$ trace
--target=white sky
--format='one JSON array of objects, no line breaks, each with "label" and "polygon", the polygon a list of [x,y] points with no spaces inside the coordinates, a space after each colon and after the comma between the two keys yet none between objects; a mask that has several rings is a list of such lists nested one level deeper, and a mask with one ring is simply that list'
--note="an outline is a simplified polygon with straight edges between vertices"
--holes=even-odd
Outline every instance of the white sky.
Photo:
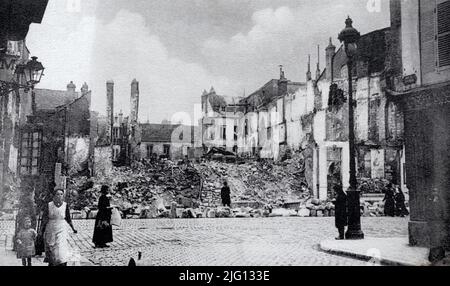
[{"label": "white sky", "polygon": [[112,79],[115,83],[115,113],[121,109],[128,115],[131,80],[135,77],[140,83],[140,121],[160,122],[164,119],[171,119],[174,114],[181,112],[193,119],[194,104],[199,104],[202,91],[213,86],[219,94],[238,96],[251,93],[272,78],[278,78],[278,65],[284,65],[286,77],[294,81],[305,81],[307,54],[311,54],[314,75],[317,58],[317,44],[320,44],[321,69],[325,68],[324,50],[331,36],[335,45],[340,46],[336,36],[345,26],[344,21],[349,14],[354,21],[354,27],[363,33],[389,26],[389,0],[381,0],[195,0],[149,1],[145,0],[50,0],[42,24],[31,26],[26,42],[32,54],[38,56],[46,68],[45,75],[38,88],[64,89],[72,79],[78,88],[86,81],[93,92],[92,108],[105,114],[106,92],[106,81]]}]

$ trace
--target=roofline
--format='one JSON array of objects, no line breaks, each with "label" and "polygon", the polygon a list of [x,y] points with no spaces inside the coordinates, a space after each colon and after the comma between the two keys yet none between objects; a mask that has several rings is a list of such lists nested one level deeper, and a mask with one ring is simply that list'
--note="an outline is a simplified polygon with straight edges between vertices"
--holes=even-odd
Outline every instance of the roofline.
[{"label": "roofline", "polygon": [[79,97],[75,99],[71,102],[67,103],[67,104],[55,107],[55,109],[61,108],[61,110],[68,107],[69,106],[75,103],[86,96],[91,94],[91,91],[87,91],[89,92],[83,94]]}]

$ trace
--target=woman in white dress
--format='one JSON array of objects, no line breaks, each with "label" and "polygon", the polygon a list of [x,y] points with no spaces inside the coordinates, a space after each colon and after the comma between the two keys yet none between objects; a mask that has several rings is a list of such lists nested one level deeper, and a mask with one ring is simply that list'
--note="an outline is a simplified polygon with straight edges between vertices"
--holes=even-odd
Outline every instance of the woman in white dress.
[{"label": "woman in white dress", "polygon": [[74,227],[71,220],[69,207],[67,203],[63,201],[64,191],[60,189],[57,189],[54,194],[53,201],[49,202],[47,206],[44,210],[43,219],[44,241],[46,258],[50,266],[66,266],[70,256],[70,248],[68,244],[68,235],[67,224],[71,227],[74,233],[78,233]]}]

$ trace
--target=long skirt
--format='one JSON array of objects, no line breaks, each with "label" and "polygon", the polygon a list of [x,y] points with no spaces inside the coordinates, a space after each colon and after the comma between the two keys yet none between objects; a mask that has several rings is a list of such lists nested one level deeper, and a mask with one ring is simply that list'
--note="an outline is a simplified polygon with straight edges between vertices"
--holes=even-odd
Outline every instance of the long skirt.
[{"label": "long skirt", "polygon": [[97,216],[95,223],[93,238],[93,243],[96,245],[102,245],[113,241],[112,227],[109,220],[102,219]]},{"label": "long skirt", "polygon": [[395,201],[392,199],[386,199],[384,208],[384,212],[385,216],[391,216],[391,217],[395,216]]},{"label": "long skirt", "polygon": [[65,220],[49,220],[49,221],[45,229],[44,239],[45,243],[45,249],[46,257],[50,265],[56,266],[60,264],[67,263],[70,257],[71,253],[70,248],[68,242],[68,237],[67,224]]},{"label": "long skirt", "polygon": [[231,199],[229,195],[227,196],[228,195],[223,195],[221,196],[222,202],[222,204],[225,206],[230,206],[231,204]]}]

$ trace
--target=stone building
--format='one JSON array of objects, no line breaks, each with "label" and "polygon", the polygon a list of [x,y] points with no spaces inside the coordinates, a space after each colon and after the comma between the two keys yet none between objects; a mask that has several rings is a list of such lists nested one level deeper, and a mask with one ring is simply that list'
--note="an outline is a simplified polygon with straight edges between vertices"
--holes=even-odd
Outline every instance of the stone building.
[{"label": "stone building", "polygon": [[294,93],[299,89],[304,86],[304,83],[290,81],[285,76],[284,71],[280,67],[280,79],[272,79],[259,89],[240,101],[240,104],[245,106],[244,114],[239,121],[238,135],[239,155],[256,156],[263,158],[270,158],[276,160],[280,159],[287,147],[288,138],[286,116],[286,112],[288,108],[287,95]]},{"label": "stone building", "polygon": [[237,153],[238,149],[238,141],[237,134],[238,120],[245,109],[244,107],[239,104],[239,98],[230,97],[217,94],[213,87],[211,87],[210,92],[204,91],[201,97],[202,109],[202,117],[199,124],[201,131],[201,140],[205,153],[208,152],[211,147],[219,147]]},{"label": "stone building", "polygon": [[[439,237],[448,250],[450,246],[450,232],[448,228],[450,216],[450,134],[450,16],[450,0],[427,1],[419,0],[405,1],[391,0],[391,9],[392,27],[395,28],[394,40],[396,45],[396,57],[401,68],[399,72],[390,74],[390,83],[388,91],[393,99],[397,101],[404,113],[406,157],[406,183],[410,192],[410,206],[409,239],[411,245],[428,245],[430,237]],[[438,232],[429,233],[427,219],[433,211],[429,203],[433,189],[437,190],[440,198],[439,203],[443,210],[442,227]]]},{"label": "stone building", "polygon": [[140,134],[141,132],[140,140],[140,159],[161,158],[167,158],[173,160],[183,159],[186,155],[190,158],[195,157],[194,139],[196,135],[196,128],[193,126],[189,126],[178,124],[152,124],[149,123],[145,124],[139,124]]}]

